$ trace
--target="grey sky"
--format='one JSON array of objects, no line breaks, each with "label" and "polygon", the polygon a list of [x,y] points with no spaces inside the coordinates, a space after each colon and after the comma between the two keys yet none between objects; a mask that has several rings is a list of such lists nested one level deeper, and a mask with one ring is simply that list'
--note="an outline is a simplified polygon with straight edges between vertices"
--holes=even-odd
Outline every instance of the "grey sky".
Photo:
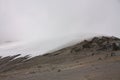
[{"label": "grey sky", "polygon": [[67,35],[75,33],[96,33],[112,35],[120,37],[120,1],[118,0],[48,0],[50,1],[42,0],[0,0],[0,39],[3,40],[16,39],[20,40],[22,39],[27,40],[38,39],[38,38],[42,40],[51,38],[59,36]]}]

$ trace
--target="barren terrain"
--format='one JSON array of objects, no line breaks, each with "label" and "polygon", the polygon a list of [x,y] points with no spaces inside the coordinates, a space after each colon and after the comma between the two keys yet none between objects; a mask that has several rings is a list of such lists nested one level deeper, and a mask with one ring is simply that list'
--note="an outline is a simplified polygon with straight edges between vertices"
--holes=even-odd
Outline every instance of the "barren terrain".
[{"label": "barren terrain", "polygon": [[44,54],[44,55],[31,58],[30,59],[28,55],[23,57],[17,57],[21,55],[18,55],[10,56],[2,58],[1,56],[0,61],[0,80],[120,80],[120,39],[113,37],[104,37],[98,38],[100,37],[96,37],[91,40],[86,40],[82,42],[77,44],[60,50],[50,53]]}]

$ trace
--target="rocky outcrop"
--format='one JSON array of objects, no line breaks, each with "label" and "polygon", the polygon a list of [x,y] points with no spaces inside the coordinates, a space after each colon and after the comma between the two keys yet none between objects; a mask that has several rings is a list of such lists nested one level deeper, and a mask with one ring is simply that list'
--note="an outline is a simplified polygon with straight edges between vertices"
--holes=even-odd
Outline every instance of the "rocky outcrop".
[{"label": "rocky outcrop", "polygon": [[23,57],[19,57],[20,55],[21,54],[16,54],[18,55],[4,57],[2,58],[1,56],[0,61],[0,73],[3,72],[4,72],[15,69],[17,66],[22,65],[22,63],[26,62],[25,61],[29,59],[29,55]]},{"label": "rocky outcrop", "polygon": [[82,42],[78,44],[73,47],[73,51],[77,52],[83,50],[101,50],[114,51],[120,50],[120,39],[115,37],[108,37],[102,36],[104,37],[95,37],[91,40],[85,40]]}]

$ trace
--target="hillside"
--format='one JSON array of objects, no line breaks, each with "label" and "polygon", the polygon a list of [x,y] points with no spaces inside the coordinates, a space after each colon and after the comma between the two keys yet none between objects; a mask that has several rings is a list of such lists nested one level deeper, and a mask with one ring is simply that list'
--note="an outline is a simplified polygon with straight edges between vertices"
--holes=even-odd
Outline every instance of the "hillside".
[{"label": "hillside", "polygon": [[120,39],[115,37],[111,37],[104,36],[100,37],[95,37],[89,40],[85,40],[75,45],[67,47],[57,51],[38,56],[31,58],[27,55],[23,57],[19,57],[20,55],[20,54],[12,56],[2,57],[0,59],[0,78],[3,80],[120,80],[119,73],[120,75],[120,68],[119,70],[120,64]]}]

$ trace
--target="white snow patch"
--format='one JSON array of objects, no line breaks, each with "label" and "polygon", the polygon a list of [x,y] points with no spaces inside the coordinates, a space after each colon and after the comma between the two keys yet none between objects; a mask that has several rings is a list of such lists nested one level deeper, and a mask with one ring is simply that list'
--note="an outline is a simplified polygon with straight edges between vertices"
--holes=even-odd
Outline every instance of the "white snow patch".
[{"label": "white snow patch", "polygon": [[103,36],[100,34],[94,34],[90,33],[88,34],[72,34],[68,36],[64,36],[60,37],[47,40],[41,41],[42,40],[37,40],[29,42],[25,41],[18,42],[14,42],[2,45],[0,45],[0,56],[8,56],[12,55],[21,54],[23,56],[27,55],[31,55],[33,57],[39,55],[40,55],[53,51],[67,47],[73,45],[86,39],[88,39],[92,38],[96,36]]}]

